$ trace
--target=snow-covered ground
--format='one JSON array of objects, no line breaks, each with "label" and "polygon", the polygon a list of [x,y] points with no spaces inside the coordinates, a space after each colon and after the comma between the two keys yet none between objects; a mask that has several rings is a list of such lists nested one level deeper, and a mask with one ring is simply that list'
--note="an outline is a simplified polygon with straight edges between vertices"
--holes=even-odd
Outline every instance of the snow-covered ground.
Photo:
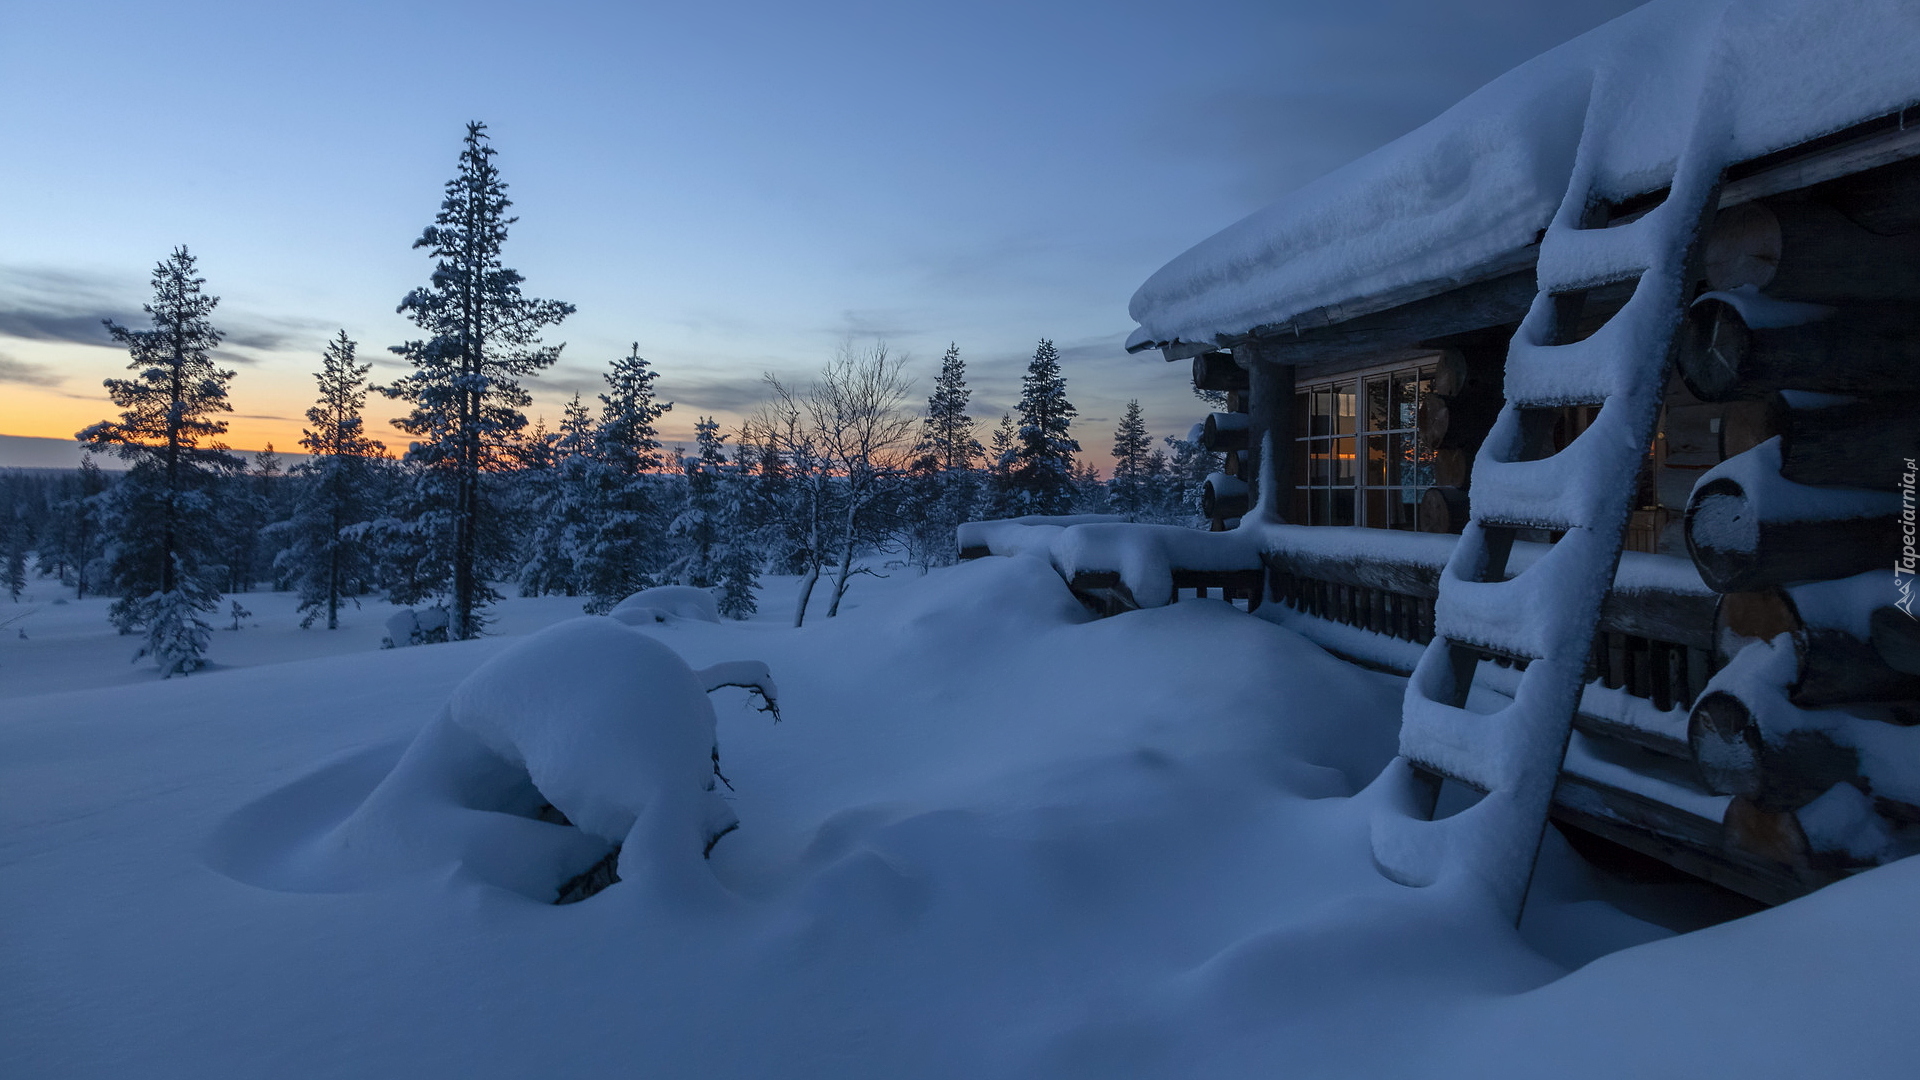
[{"label": "snow-covered ground", "polygon": [[[247,595],[257,625],[216,634],[213,670],[164,682],[132,665],[94,602],[40,605],[0,639],[0,1077],[569,1077],[1910,1076],[1920,1048],[1907,1003],[1920,998],[1920,861],[1897,862],[1773,911],[1680,936],[1625,914],[1661,908],[1660,889],[1605,879],[1551,834],[1525,925],[1516,933],[1474,897],[1394,886],[1371,866],[1364,785],[1393,754],[1401,681],[1335,661],[1292,632],[1207,600],[1092,621],[1043,561],[1021,557],[858,581],[840,618],[786,628],[792,581],[770,581],[762,619],[743,625],[676,619],[636,627],[698,668],[737,658],[765,660],[779,684],[784,721],[774,724],[738,689],[712,694],[736,831],[718,841],[698,889],[666,889],[623,855],[624,881],[579,904],[552,906],[552,891],[606,846],[567,827],[447,801],[465,839],[396,819],[377,859],[351,842],[385,819],[372,793],[474,669],[512,649],[517,664],[567,636],[523,637],[578,610],[561,597],[503,603],[497,638],[379,651],[383,609],[369,605],[337,633],[294,628],[289,597]],[[527,708],[572,708],[595,665],[564,654],[565,686],[528,679]],[[521,852],[575,851],[568,865],[533,865]]]}]

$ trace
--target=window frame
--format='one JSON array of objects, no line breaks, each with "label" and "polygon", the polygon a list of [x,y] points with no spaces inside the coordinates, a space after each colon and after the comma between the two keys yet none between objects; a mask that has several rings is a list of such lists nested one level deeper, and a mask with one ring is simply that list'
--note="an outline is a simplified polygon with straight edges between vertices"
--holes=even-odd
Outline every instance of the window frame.
[{"label": "window frame", "polygon": [[[1296,429],[1289,503],[1294,521],[1314,526],[1343,524],[1400,531],[1420,531],[1418,505],[1432,481],[1432,452],[1419,438],[1419,416],[1441,353],[1435,352],[1350,370],[1333,377],[1312,380],[1297,386],[1293,405]],[[1381,460],[1389,470],[1394,436],[1412,441],[1414,467],[1426,469],[1427,483],[1371,484],[1369,450],[1372,439],[1381,446]],[[1414,393],[1407,426],[1393,425],[1396,403],[1393,390],[1396,376],[1409,377]],[[1368,399],[1369,383],[1384,383],[1389,427],[1375,427]],[[1315,394],[1335,394],[1326,415],[1332,420],[1323,434],[1313,430]],[[1400,502],[1409,508],[1403,525],[1391,521],[1390,493],[1401,493]],[[1341,421],[1349,419],[1340,412],[1341,396],[1352,401],[1351,430],[1339,431]],[[1343,499],[1351,505],[1350,522],[1341,521],[1338,502]],[[1323,445],[1326,449],[1318,459],[1313,452]],[[1340,468],[1341,454],[1347,454],[1345,469]],[[1351,450],[1339,445],[1346,440]],[[1324,470],[1315,468],[1323,460]]]}]

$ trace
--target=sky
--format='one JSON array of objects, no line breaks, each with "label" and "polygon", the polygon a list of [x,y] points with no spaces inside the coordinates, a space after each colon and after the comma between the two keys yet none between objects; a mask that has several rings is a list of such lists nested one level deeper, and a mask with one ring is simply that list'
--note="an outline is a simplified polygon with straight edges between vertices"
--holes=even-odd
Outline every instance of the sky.
[{"label": "sky", "polygon": [[[230,446],[296,448],[324,341],[344,328],[384,382],[403,371],[387,348],[418,333],[394,308],[432,269],[410,243],[433,218],[469,119],[487,122],[517,215],[504,255],[532,296],[571,301],[578,312],[546,336],[565,345],[560,363],[527,384],[550,426],[574,391],[593,398],[605,366],[635,342],[660,372],[665,437],[686,442],[703,414],[730,427],[761,400],[764,372],[802,383],[847,340],[907,353],[920,406],[948,343],[961,348],[983,433],[1012,405],[1038,338],[1060,347],[1082,447],[1103,466],[1126,401],[1139,399],[1156,434],[1182,433],[1203,414],[1180,365],[1124,352],[1128,297],[1147,276],[1181,251],[1293,189],[1411,130],[1505,70],[1636,5],[1626,0],[1437,0],[881,3],[117,3],[0,1],[0,434],[61,438],[115,413],[100,384],[126,367],[99,320],[142,326],[152,266],[182,243],[197,257],[227,340],[218,358],[233,370]],[[373,435],[406,445],[386,422],[402,405],[375,395],[366,409]]]}]

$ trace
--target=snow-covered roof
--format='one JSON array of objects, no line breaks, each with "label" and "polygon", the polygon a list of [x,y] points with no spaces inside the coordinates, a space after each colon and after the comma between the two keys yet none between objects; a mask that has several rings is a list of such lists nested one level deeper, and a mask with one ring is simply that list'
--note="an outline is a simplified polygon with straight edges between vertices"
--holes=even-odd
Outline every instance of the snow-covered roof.
[{"label": "snow-covered roof", "polygon": [[1157,271],[1132,297],[1130,351],[1179,342],[1199,344],[1280,324],[1322,308],[1329,323],[1518,269],[1563,197],[1583,135],[1596,151],[1597,188],[1611,198],[1623,199],[1663,188],[1702,100],[1730,105],[1728,162],[1747,161],[1920,103],[1920,4],[1912,0],[1656,0],[1511,70],[1415,131],[1307,185],[1198,244]]}]

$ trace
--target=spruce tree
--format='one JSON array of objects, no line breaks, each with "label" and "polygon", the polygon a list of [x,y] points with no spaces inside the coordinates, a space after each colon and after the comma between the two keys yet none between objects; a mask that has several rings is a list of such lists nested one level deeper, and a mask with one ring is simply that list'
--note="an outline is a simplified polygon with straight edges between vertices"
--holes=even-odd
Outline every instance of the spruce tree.
[{"label": "spruce tree", "polygon": [[499,597],[485,579],[511,556],[512,536],[487,481],[488,472],[503,466],[505,452],[527,420],[522,410],[531,402],[518,380],[554,363],[561,347],[541,345],[539,333],[574,312],[572,304],[523,296],[522,275],[502,263],[502,249],[514,217],[482,123],[469,123],[457,175],[446,184],[440,212],[413,245],[428,249],[437,262],[429,284],[409,292],[398,308],[429,336],[392,347],[415,370],[380,391],[413,404],[413,410],[394,424],[417,439],[408,455],[419,467],[413,524],[429,545],[426,574],[413,589],[448,592],[451,601],[449,637],[456,640],[477,636],[484,627],[484,607]]},{"label": "spruce tree", "polygon": [[530,443],[519,481],[526,488],[533,519],[525,559],[519,574],[522,595],[535,596],[556,593],[574,597],[581,590],[580,555],[589,542],[598,464],[593,458],[595,433],[591,413],[577,392],[565,408],[559,434],[552,436],[537,435]]},{"label": "spruce tree", "polygon": [[1021,512],[1018,508],[1018,498],[1013,479],[1017,448],[1017,431],[1011,414],[1003,414],[992,436],[988,453],[988,466],[987,489],[983,517],[988,520],[1001,520],[1018,516]]},{"label": "spruce tree", "polygon": [[89,453],[84,455],[79,469],[67,486],[66,496],[53,507],[54,529],[42,550],[41,565],[57,561],[63,568],[62,581],[75,587],[77,599],[85,598],[94,587],[97,563],[103,552],[105,526],[111,515],[111,483]]},{"label": "spruce tree", "polygon": [[1067,399],[1057,351],[1050,340],[1041,339],[1022,382],[1023,394],[1017,406],[1020,424],[1014,447],[1010,478],[1023,514],[1063,515],[1072,507],[1074,488],[1074,456],[1081,448],[1070,436],[1070,421],[1078,412]]},{"label": "spruce tree", "polygon": [[948,474],[970,470],[984,452],[974,433],[974,421],[967,412],[971,392],[966,384],[964,364],[956,344],[950,344],[942,360],[940,372],[928,401],[928,411],[923,423],[919,449],[920,456],[931,458],[938,471]]},{"label": "spruce tree", "polygon": [[600,422],[594,437],[595,469],[591,521],[577,559],[581,588],[589,595],[586,611],[603,614],[627,596],[656,584],[655,572],[664,565],[665,525],[658,472],[663,464],[656,423],[673,405],[657,400],[653,384],[658,374],[638,351],[637,341],[627,356],[617,359],[604,375],[609,390],[598,397],[602,405]]},{"label": "spruce tree", "polygon": [[734,460],[725,475],[725,548],[720,567],[720,596],[717,604],[720,615],[742,621],[757,613],[756,591],[759,584],[759,570],[764,557],[764,535],[773,518],[762,498],[756,471],[764,459],[766,448],[749,444],[751,430],[743,427],[736,445]]},{"label": "spruce tree", "polygon": [[372,365],[356,361],[356,343],[342,329],[323,351],[321,370],[316,373],[320,396],[306,414],[308,424],[300,443],[311,455],[293,471],[303,484],[288,521],[278,531],[284,533],[288,544],[276,558],[276,568],[288,575],[300,598],[301,628],[308,628],[324,613],[326,629],[338,629],[340,607],[371,584],[373,564],[365,539],[349,528],[364,520],[371,510],[372,460],[384,453],[384,444],[366,437],[361,413],[368,390],[366,377]]},{"label": "spruce tree", "polygon": [[974,435],[974,421],[966,411],[971,394],[965,383],[965,368],[956,345],[949,344],[927,408],[912,470],[909,533],[924,565],[952,563],[955,555],[954,542],[956,528],[972,515],[979,487],[975,465],[985,452]]},{"label": "spruce tree", "polygon": [[686,479],[684,506],[671,525],[669,534],[682,540],[684,551],[675,565],[679,584],[705,588],[718,584],[717,549],[722,542],[727,491],[722,490],[723,472],[726,466],[723,435],[713,417],[701,417],[696,424],[698,455],[683,460],[683,472]]},{"label": "spruce tree", "polygon": [[11,600],[18,603],[27,585],[27,558],[32,539],[31,526],[23,514],[16,512],[0,525],[4,530],[4,573],[5,583]]},{"label": "spruce tree", "polygon": [[1130,520],[1137,520],[1149,508],[1151,472],[1150,463],[1151,441],[1138,400],[1130,400],[1122,419],[1116,429],[1113,453],[1115,463],[1109,489],[1113,509]]},{"label": "spruce tree", "polygon": [[136,331],[106,320],[110,335],[129,350],[135,378],[105,380],[111,401],[122,409],[121,420],[100,422],[76,434],[80,442],[131,462],[129,473],[115,488],[113,537],[108,546],[111,573],[120,595],[109,614],[123,634],[145,628],[149,639],[139,655],[153,655],[164,675],[188,673],[201,665],[209,627],[198,616],[218,609],[219,594],[206,579],[221,572],[213,561],[218,534],[214,514],[217,483],[243,466],[218,440],[228,426],[216,414],[232,410],[226,395],[234,372],[217,368],[209,355],[222,338],[209,319],[219,299],[204,293],[193,257],[182,246],[157,265],[152,276],[153,300],[144,306],[153,328]]},{"label": "spruce tree", "polygon": [[1165,480],[1167,487],[1167,514],[1176,522],[1204,528],[1211,523],[1203,512],[1203,492],[1206,478],[1223,466],[1220,456],[1207,450],[1196,441],[1167,436],[1163,440],[1173,452]]}]

